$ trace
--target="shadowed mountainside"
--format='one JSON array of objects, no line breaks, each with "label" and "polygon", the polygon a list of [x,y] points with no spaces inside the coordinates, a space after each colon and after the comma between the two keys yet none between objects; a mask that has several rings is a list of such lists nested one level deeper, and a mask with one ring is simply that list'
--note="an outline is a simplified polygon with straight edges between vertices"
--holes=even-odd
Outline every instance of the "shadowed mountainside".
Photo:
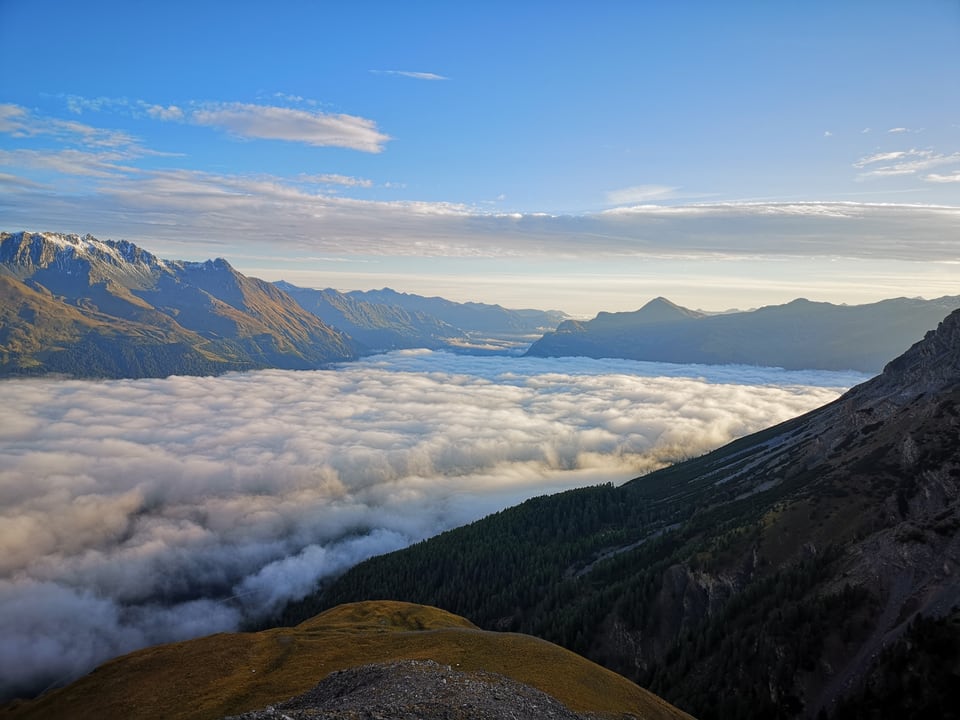
[{"label": "shadowed mountainside", "polygon": [[930,300],[898,298],[865,305],[847,306],[798,299],[784,305],[763,307],[754,311],[709,315],[677,306],[664,298],[655,298],[638,311],[622,313],[600,313],[592,320],[584,322],[571,320],[561,323],[554,332],[546,334],[529,348],[527,355],[544,357],[563,356],[612,357],[638,360],[683,363],[760,365],[799,369],[854,370],[877,373],[889,359],[903,352],[921,337],[922,329],[936,326],[950,311],[960,308],[960,295]]},{"label": "shadowed mountainside", "polygon": [[564,312],[527,309],[509,309],[501,306],[474,302],[460,303],[437,297],[426,297],[414,294],[398,292],[389,288],[379,290],[363,291],[352,291],[346,294],[350,297],[368,302],[402,308],[410,312],[424,313],[463,330],[477,340],[492,337],[498,338],[511,337],[528,342],[542,334],[545,329],[553,328],[569,318]]},{"label": "shadowed mountainside", "polygon": [[319,290],[300,287],[281,281],[274,284],[295,299],[301,306],[328,324],[346,332],[361,345],[363,351],[372,353],[405,348],[418,348],[441,349],[464,343],[467,339],[466,332],[426,313],[414,310],[408,310],[400,306],[366,301],[331,289]]},{"label": "shadowed mountainside", "polygon": [[[253,633],[219,634],[195,640],[148,648],[105,663],[88,676],[37,700],[14,703],[6,707],[4,717],[23,719],[31,718],[124,718],[128,720],[213,719],[257,710],[307,692],[333,673],[374,664],[380,665],[408,660],[430,660],[463,673],[494,673],[552,696],[571,710],[611,718],[644,717],[653,720],[679,720],[690,717],[620,676],[550,643],[523,634],[483,632],[466,620],[435,608],[392,602],[366,602],[336,607],[297,626]],[[450,698],[451,709],[458,708],[455,695]],[[493,687],[491,694],[505,689]]]},{"label": "shadowed mountainside", "polygon": [[482,627],[520,630],[560,643],[634,679],[700,718],[814,717],[863,687],[878,656],[920,616],[942,617],[960,602],[960,312],[955,312],[878,375],[827,406],[699,457],[616,487],[602,486],[538,498],[399,552],[368,560],[286,612],[291,621],[329,605],[365,597],[385,597],[432,604],[471,618]]}]

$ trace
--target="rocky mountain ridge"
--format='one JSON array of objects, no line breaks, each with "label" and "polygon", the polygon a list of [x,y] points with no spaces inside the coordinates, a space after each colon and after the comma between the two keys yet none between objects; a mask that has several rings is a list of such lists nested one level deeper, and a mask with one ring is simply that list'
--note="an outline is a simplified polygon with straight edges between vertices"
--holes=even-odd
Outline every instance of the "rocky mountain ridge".
[{"label": "rocky mountain ridge", "polygon": [[176,374],[213,374],[226,371],[270,367],[302,369],[356,358],[356,348],[347,336],[322,322],[272,284],[240,274],[223,258],[201,262],[165,261],[130,243],[97,240],[91,236],[22,232],[0,234],[0,321],[0,371],[4,374],[34,374],[50,372],[99,377],[134,377]]}]

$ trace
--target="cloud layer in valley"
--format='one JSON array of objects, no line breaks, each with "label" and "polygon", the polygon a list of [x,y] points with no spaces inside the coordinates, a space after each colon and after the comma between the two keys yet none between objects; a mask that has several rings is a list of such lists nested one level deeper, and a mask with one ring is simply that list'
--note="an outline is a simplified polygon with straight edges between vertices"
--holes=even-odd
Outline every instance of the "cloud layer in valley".
[{"label": "cloud layer in valley", "polygon": [[681,457],[696,455],[734,438],[827,402],[863,376],[740,368],[711,368],[575,359],[463,358],[434,353],[407,352],[376,357],[332,371],[302,372],[267,371],[214,378],[184,377],[131,381],[15,380],[3,382],[5,412],[0,449],[0,695],[36,691],[71,678],[110,657],[142,646],[236,628],[244,621],[262,618],[366,557],[405,545],[540,493],[604,481],[619,482]]}]

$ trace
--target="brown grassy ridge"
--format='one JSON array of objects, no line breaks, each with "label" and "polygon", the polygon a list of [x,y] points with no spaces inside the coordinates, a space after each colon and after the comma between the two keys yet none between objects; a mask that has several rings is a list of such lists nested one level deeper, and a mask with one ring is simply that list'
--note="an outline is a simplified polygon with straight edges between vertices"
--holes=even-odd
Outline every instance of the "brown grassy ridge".
[{"label": "brown grassy ridge", "polygon": [[429,659],[464,671],[483,670],[498,673],[547,692],[575,711],[592,713],[611,718],[629,717],[662,720],[691,717],[628,680],[558,646],[527,635],[482,631],[465,619],[433,607],[390,601],[370,601],[337,606],[293,628],[280,628],[254,633],[222,633],[199,639],[148,648],[105,663],[89,675],[40,699],[12,704],[0,714],[0,718],[35,719],[68,718],[72,720],[120,718],[131,720],[208,720],[261,708],[307,691],[331,672],[367,664],[406,659]]}]

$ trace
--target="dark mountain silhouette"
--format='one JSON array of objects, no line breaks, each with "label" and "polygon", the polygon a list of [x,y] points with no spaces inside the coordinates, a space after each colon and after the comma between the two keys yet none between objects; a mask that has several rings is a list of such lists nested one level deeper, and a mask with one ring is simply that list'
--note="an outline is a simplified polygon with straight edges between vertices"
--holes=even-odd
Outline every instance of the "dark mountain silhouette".
[{"label": "dark mountain silhouette", "polygon": [[100,241],[91,236],[19,232],[0,236],[0,374],[64,373],[84,377],[135,377],[180,374],[213,374],[225,371],[269,367],[304,369],[356,357],[356,349],[349,338],[321,321],[274,285],[240,274],[223,258],[199,263],[162,260],[129,242]]},{"label": "dark mountain silhouette", "polygon": [[902,352],[921,337],[924,328],[933,327],[950,312],[960,307],[960,295],[930,300],[899,298],[858,306],[835,305],[799,299],[784,305],[764,307],[753,311],[709,315],[680,307],[663,298],[655,299],[636,312],[601,313],[591,321],[566,321],[534,343],[526,354],[533,356],[568,356],[611,357],[681,363],[762,365],[798,369],[856,370],[877,373],[886,361]]},{"label": "dark mountain silhouette", "polygon": [[[634,679],[703,720],[725,718],[851,717],[849,707],[863,693],[884,699],[888,711],[940,705],[959,664],[954,639],[946,645],[911,640],[928,619],[945,618],[960,605],[960,311],[955,311],[875,378],[855,388],[831,404],[702,456],[615,487],[607,485],[538,498],[401,551],[369,560],[286,612],[288,622],[343,601],[374,597],[429,603],[470,618],[484,628],[520,630],[562,644]],[[946,672],[925,675],[926,685],[891,686],[892,667],[929,667],[932,657],[946,663]]]}]

